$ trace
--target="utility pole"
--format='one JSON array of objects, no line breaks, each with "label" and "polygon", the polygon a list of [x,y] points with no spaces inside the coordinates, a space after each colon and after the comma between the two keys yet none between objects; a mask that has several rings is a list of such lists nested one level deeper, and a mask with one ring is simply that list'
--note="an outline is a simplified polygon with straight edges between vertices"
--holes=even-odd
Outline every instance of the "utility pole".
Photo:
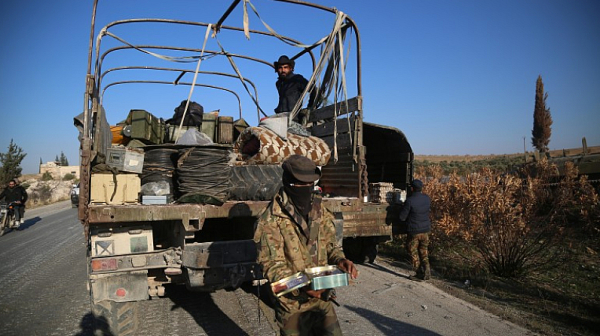
[{"label": "utility pole", "polygon": [[523,136],[524,150],[524,156],[525,162],[527,162],[527,158],[526,145],[526,138],[527,137]]}]

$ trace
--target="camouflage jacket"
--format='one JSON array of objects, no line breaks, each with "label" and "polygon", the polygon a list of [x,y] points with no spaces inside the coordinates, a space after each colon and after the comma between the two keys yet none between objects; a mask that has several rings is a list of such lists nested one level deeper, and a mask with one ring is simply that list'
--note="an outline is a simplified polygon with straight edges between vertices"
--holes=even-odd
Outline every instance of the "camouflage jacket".
[{"label": "camouflage jacket", "polygon": [[300,215],[296,214],[294,206],[290,203],[286,194],[282,191],[274,199],[259,219],[254,238],[258,248],[258,262],[262,265],[264,276],[272,283],[311,267],[324,266],[330,264],[337,265],[339,261],[345,257],[341,248],[337,243],[332,213],[321,207],[321,198],[316,196],[313,202],[313,207],[309,215],[308,224]]}]

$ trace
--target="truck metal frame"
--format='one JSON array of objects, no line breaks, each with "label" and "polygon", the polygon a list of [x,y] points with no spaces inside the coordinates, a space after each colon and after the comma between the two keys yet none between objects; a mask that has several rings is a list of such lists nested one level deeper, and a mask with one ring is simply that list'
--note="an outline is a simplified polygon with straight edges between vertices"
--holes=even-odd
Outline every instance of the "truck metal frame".
[{"label": "truck metal frame", "polygon": [[[223,31],[270,37],[302,48],[291,59],[308,58],[314,74],[305,93],[307,98],[312,92],[330,92],[326,98],[324,93],[312,108],[303,109],[305,127],[314,135],[322,139],[332,148],[333,156],[329,163],[322,167],[322,177],[319,184],[323,191],[325,206],[335,214],[338,239],[343,242],[346,254],[362,260],[367,256],[374,258],[373,252],[378,242],[390,239],[398,210],[393,204],[369,202],[369,182],[390,182],[395,188],[406,190],[412,179],[413,152],[404,134],[396,128],[363,122],[363,102],[361,82],[361,53],[359,33],[353,20],[336,9],[302,1],[288,0],[273,1],[294,7],[300,6],[332,14],[338,22],[338,32],[313,45],[302,45],[296,38],[281,36],[273,31],[261,31],[242,26],[227,26],[223,24],[235,9],[242,6],[240,0],[233,1],[215,24],[169,19],[129,19],[110,22],[97,32],[95,27],[98,1],[94,0],[81,134],[81,176],[78,213],[83,224],[88,242],[88,268],[90,291],[94,312],[105,316],[115,334],[135,333],[135,302],[164,294],[166,284],[184,284],[191,290],[213,291],[222,288],[235,288],[245,281],[263,278],[255,262],[256,249],[252,240],[255,220],[268,205],[269,201],[227,201],[222,205],[178,203],[159,205],[132,204],[116,205],[90,203],[91,170],[109,145],[104,97],[107,88],[124,85],[166,84],[222,90],[232,94],[238,103],[240,119],[243,111],[240,96],[249,95],[254,104],[250,113],[266,115],[258,100],[258,88],[254,81],[242,76],[235,67],[231,72],[199,70],[199,62],[214,58],[240,59],[274,71],[272,63],[254,56],[222,50],[212,51],[204,49],[153,44],[132,44],[111,33],[112,29],[141,24],[201,26],[217,36]],[[332,78],[343,75],[345,61],[342,46],[346,33],[353,33],[356,52],[356,97],[350,98],[340,93],[347,90],[345,81],[335,82]],[[118,54],[124,51],[134,51],[155,56],[166,63],[176,60],[177,66],[146,64],[120,65],[103,70],[106,59],[126,60]],[[182,81],[183,76],[199,74],[215,77],[239,78],[242,85],[236,90],[212,84]],[[109,74],[140,70],[150,73],[147,77],[107,82]],[[101,42],[109,36],[121,44],[102,51]],[[180,65],[182,59],[194,61],[188,69]],[[164,56],[165,52],[184,53],[183,57]],[[125,310],[130,321],[125,324],[120,320]],[[320,57],[313,52],[318,47],[322,49]],[[292,113],[298,113],[302,109],[298,105]],[[164,74],[171,75],[171,80],[165,80]],[[273,58],[280,54],[272,50]],[[244,1],[244,13],[248,10]]]}]

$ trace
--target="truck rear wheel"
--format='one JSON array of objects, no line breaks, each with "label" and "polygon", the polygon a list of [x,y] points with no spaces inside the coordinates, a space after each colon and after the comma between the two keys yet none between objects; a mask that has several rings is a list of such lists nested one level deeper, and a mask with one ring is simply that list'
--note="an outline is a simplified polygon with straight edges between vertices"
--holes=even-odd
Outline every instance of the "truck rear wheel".
[{"label": "truck rear wheel", "polygon": [[278,165],[250,165],[246,166],[233,166],[231,172],[231,181],[230,198],[234,200],[241,200],[264,201],[272,199],[278,191],[282,185],[282,177],[283,169]]},{"label": "truck rear wheel", "polygon": [[138,327],[138,315],[137,302],[116,302],[108,300],[101,301],[93,305],[93,313],[95,316],[95,330],[100,330],[116,336],[117,335],[136,335]]}]

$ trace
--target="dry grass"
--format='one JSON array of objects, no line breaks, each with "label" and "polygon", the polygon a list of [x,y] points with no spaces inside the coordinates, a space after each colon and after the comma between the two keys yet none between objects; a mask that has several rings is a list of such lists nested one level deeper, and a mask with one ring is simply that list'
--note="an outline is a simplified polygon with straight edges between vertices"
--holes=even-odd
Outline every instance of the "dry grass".
[{"label": "dry grass", "polygon": [[[482,160],[489,160],[501,158],[513,159],[514,158],[528,157],[530,159],[534,156],[534,152],[528,152],[524,153],[500,154],[478,155],[415,155],[415,161],[427,161],[435,163],[439,163],[444,161],[449,162],[453,161],[460,162],[470,162]],[[582,153],[583,149],[581,148],[571,148],[569,149],[549,150],[550,157],[558,157],[572,155],[578,155]],[[587,154],[593,154],[600,153],[600,146],[590,146],[587,150]]]},{"label": "dry grass", "polygon": [[[578,178],[576,169],[570,166],[565,178],[557,182],[551,175],[552,166],[541,161],[536,177],[521,178],[484,169],[476,174],[441,176],[441,168],[433,166],[417,173],[426,183],[425,192],[431,196],[434,227],[431,236],[430,256],[435,279],[434,284],[495,314],[543,334],[552,335],[598,335],[600,328],[600,289],[597,285],[600,279],[600,259],[597,254],[600,250],[600,204],[596,190],[584,178]],[[399,260],[405,260],[407,256],[403,244],[403,236],[384,246],[382,251]]]},{"label": "dry grass", "polygon": [[434,163],[439,163],[444,161],[449,162],[455,161],[458,162],[470,162],[484,160],[496,159],[500,157],[506,158],[523,157],[525,154],[517,154],[495,155],[492,154],[488,155],[415,155],[415,160],[422,162],[426,161]]}]

